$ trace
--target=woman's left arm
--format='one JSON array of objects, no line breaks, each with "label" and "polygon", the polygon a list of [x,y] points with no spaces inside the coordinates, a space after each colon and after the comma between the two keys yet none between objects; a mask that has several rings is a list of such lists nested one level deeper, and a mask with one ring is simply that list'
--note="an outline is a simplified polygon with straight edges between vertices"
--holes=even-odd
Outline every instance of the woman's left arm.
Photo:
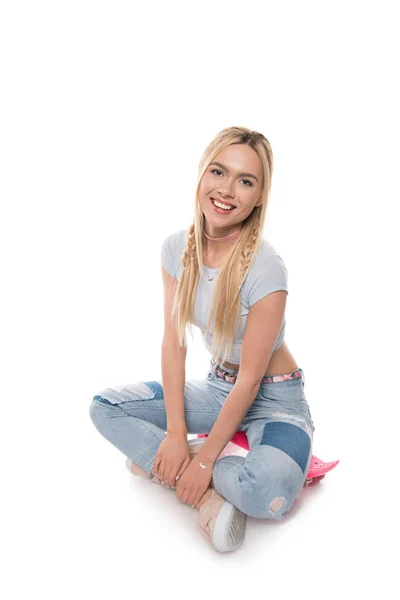
[{"label": "woman's left arm", "polygon": [[239,370],[235,384],[227,397],[215,423],[198,454],[198,458],[208,464],[214,463],[222,450],[236,432],[249,408],[256,398],[264,374],[268,367],[283,320],[286,306],[287,294],[286,290],[275,290],[253,304],[250,308],[243,337]]}]

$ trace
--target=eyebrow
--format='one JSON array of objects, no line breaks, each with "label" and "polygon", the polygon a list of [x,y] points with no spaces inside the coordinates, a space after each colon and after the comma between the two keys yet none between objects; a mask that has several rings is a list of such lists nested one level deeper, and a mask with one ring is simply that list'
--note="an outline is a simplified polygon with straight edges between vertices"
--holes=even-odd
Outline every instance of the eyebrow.
[{"label": "eyebrow", "polygon": [[[249,177],[255,179],[258,183],[258,179],[254,174],[248,173],[240,173],[237,175],[242,176],[244,176]],[[209,166],[214,165],[218,166],[223,169],[229,172],[229,170],[227,167],[220,163],[216,162],[212,162]]]}]

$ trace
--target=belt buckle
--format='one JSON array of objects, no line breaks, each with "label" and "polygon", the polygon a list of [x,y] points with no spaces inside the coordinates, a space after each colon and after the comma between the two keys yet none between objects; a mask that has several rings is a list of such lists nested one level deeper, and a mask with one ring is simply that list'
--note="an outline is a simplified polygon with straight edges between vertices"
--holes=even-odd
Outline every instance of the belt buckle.
[{"label": "belt buckle", "polygon": [[224,379],[230,383],[234,384],[236,381],[236,375],[234,375],[228,372],[224,372]]},{"label": "belt buckle", "polygon": [[217,374],[218,375],[223,379],[230,383],[235,383],[237,375],[234,375],[228,372],[221,368],[217,362],[212,359],[212,362],[215,367],[215,370]]}]

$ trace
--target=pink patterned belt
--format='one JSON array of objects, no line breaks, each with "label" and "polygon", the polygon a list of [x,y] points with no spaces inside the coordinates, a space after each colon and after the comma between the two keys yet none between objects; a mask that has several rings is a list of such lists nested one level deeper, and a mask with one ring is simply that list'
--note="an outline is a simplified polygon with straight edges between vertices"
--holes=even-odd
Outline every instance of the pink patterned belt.
[{"label": "pink patterned belt", "polygon": [[[278,375],[270,376],[264,376],[262,379],[260,384],[270,383],[284,381],[292,379],[299,378],[303,377],[303,371],[300,367],[294,371],[290,373]],[[211,365],[212,367],[216,366],[216,372],[217,376],[231,383],[235,383],[237,376],[222,369],[215,360],[211,357]]]}]

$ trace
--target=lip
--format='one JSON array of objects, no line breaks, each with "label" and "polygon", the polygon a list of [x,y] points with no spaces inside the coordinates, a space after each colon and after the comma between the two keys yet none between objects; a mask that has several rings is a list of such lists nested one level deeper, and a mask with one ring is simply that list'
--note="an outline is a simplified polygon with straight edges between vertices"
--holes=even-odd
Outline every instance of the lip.
[{"label": "lip", "polygon": [[223,204],[236,208],[236,206],[231,203],[221,199],[222,198],[216,197],[210,197],[211,200],[215,200]]},{"label": "lip", "polygon": [[233,209],[234,211],[236,207],[230,210],[224,210],[220,208],[217,207],[210,198],[210,201],[213,212],[217,215],[220,215],[222,218],[227,219],[229,215],[230,211],[231,213]]}]

